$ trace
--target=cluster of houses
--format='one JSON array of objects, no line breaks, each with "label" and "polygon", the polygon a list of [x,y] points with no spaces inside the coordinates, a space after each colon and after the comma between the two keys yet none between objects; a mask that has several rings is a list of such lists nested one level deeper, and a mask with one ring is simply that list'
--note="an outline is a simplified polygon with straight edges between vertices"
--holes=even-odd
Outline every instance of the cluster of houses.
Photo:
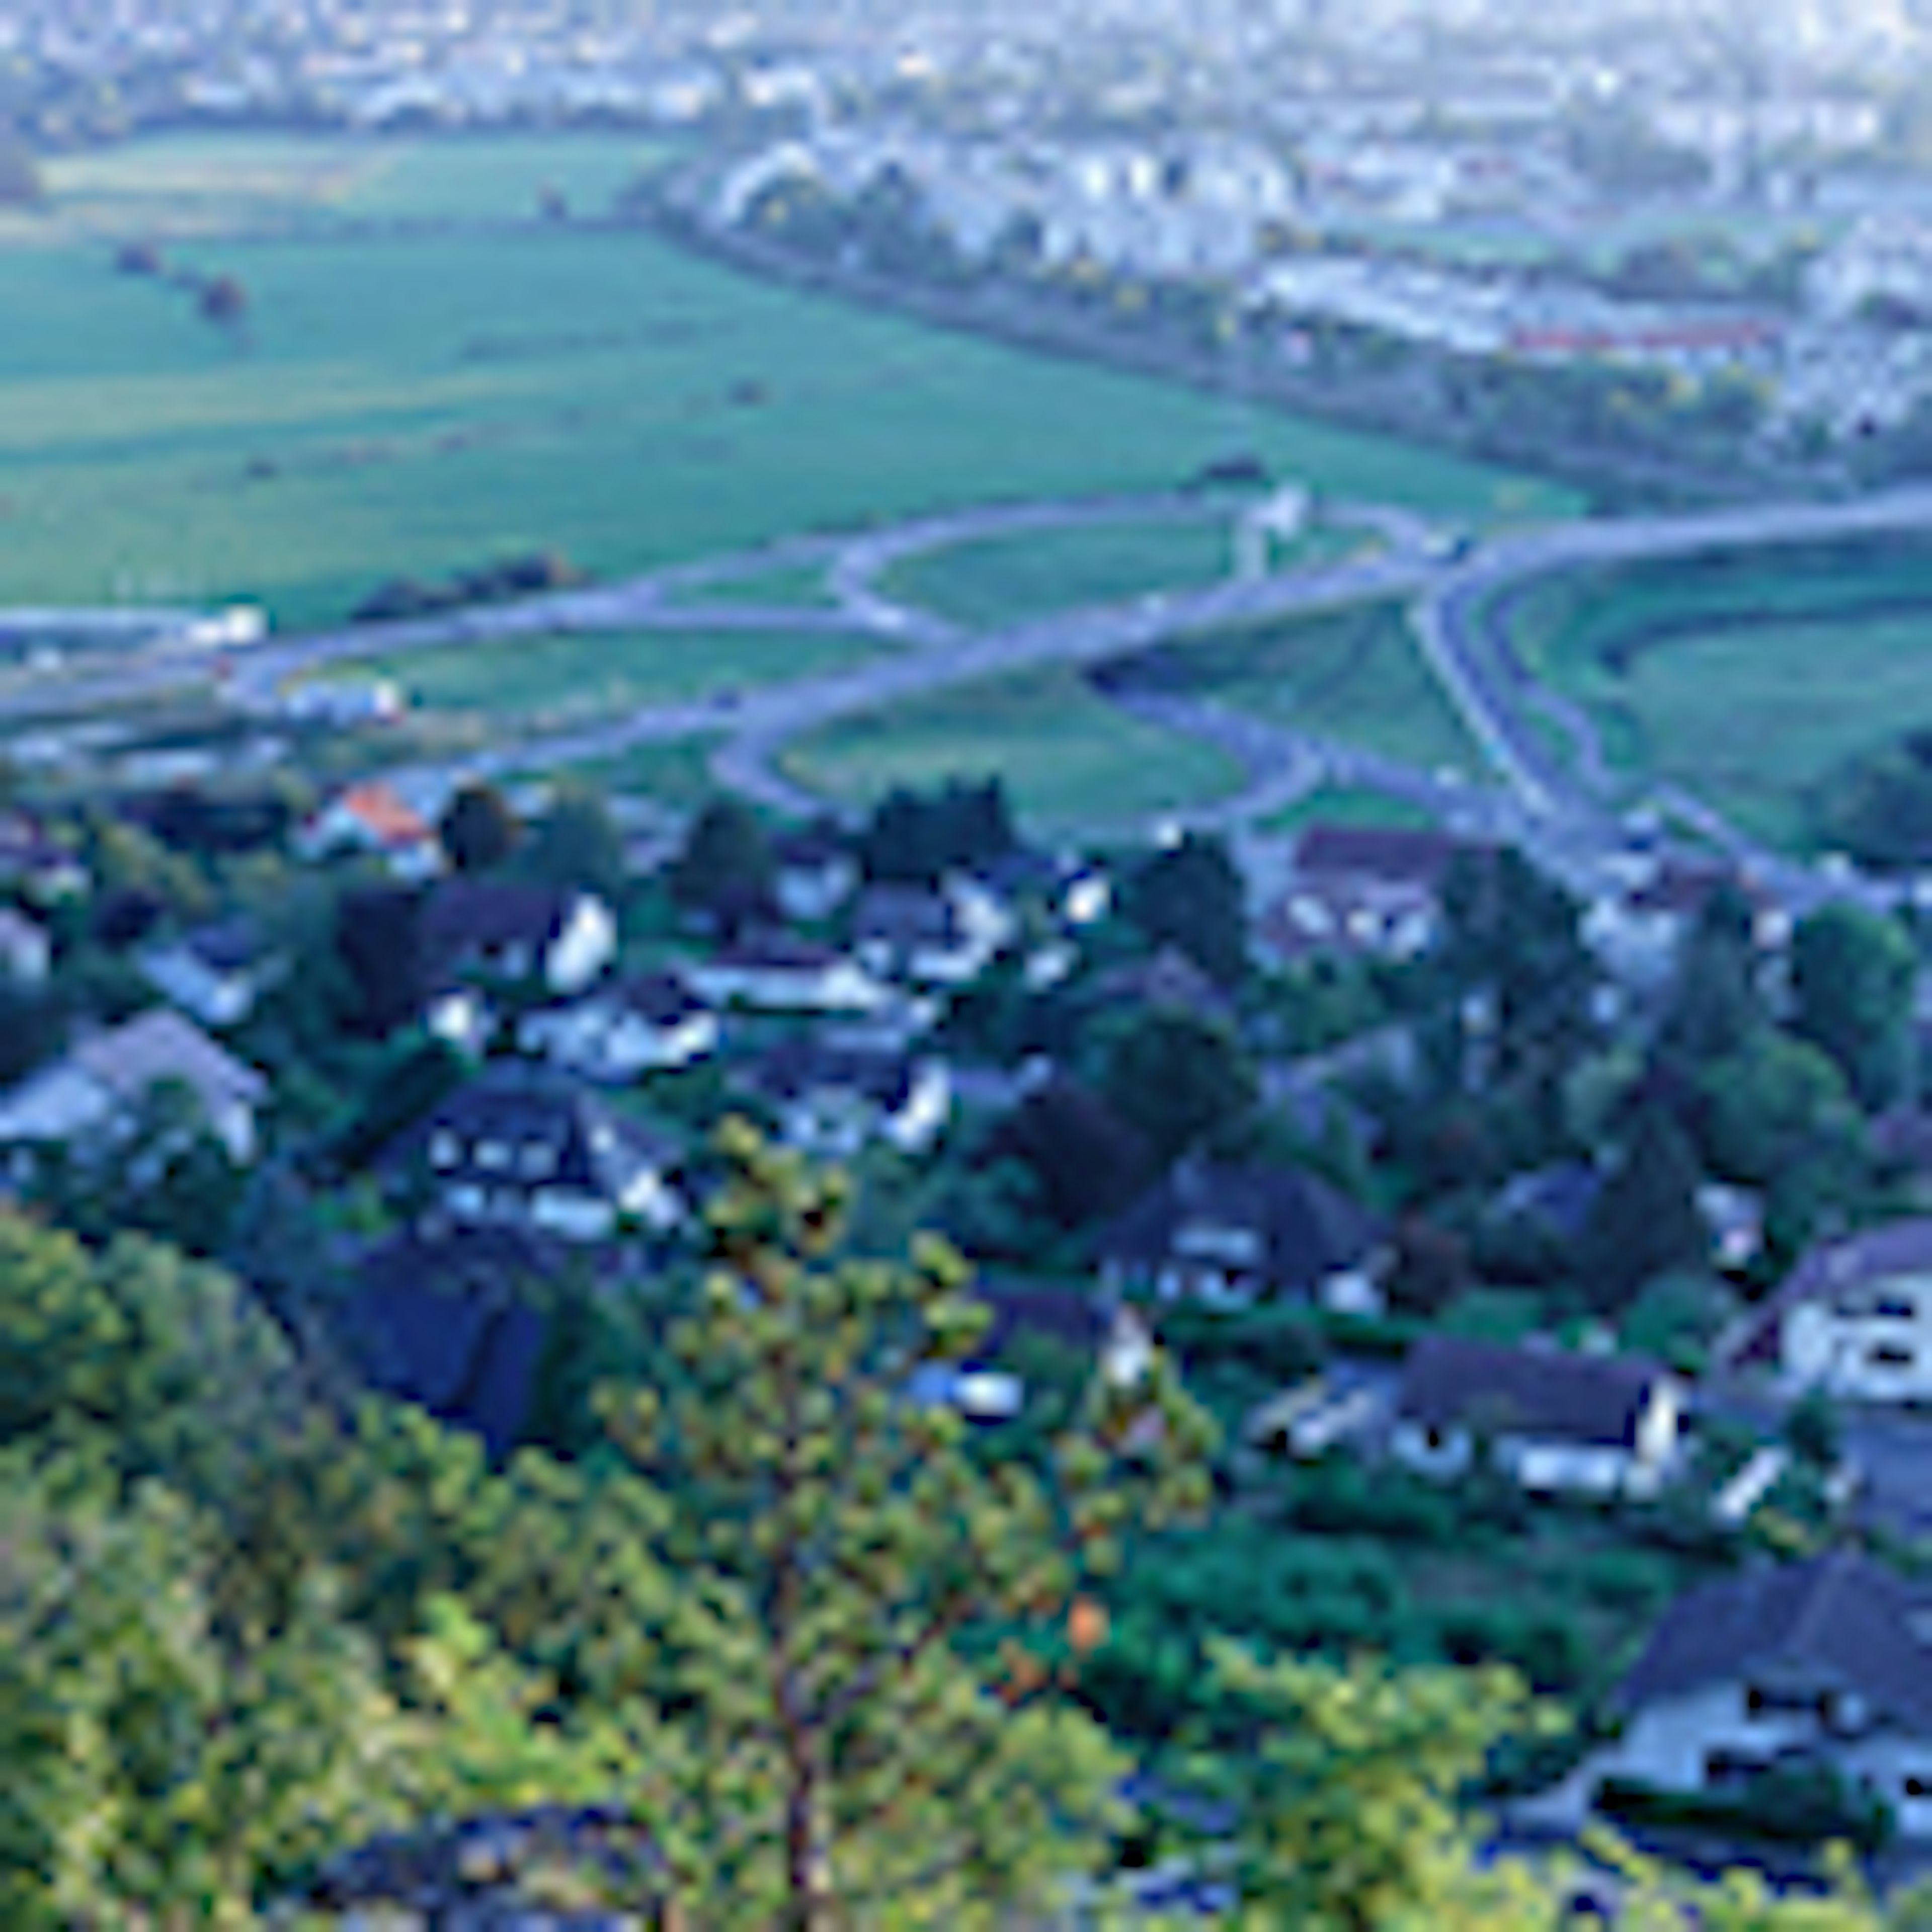
[{"label": "cluster of houses", "polygon": [[[692,1218],[691,1153],[633,1103],[657,1077],[714,1069],[725,1102],[751,1108],[789,1145],[845,1161],[880,1148],[920,1161],[940,1147],[964,1107],[1012,1105],[1033,1076],[961,1061],[938,1042],[947,998],[1000,958],[1022,959],[1028,985],[1052,986],[1076,971],[1084,932],[1108,901],[1106,875],[1090,863],[1025,854],[927,885],[866,880],[847,836],[820,826],[778,841],[772,918],[631,964],[617,911],[591,892],[437,866],[433,829],[381,785],[358,785],[335,800],[300,836],[316,858],[347,846],[412,884],[410,946],[420,1027],[463,1049],[469,1073],[390,1134],[372,1164],[391,1207],[386,1232],[358,1253],[337,1316],[340,1346],[368,1381],[510,1447],[529,1419],[548,1317],[527,1284],[652,1271],[674,1251]],[[1932,1827],[1932,1713],[1911,1678],[1932,1614],[1897,1580],[1862,1582],[1862,1559],[1842,1557],[1728,1584],[1671,1614],[1628,1684],[1628,1723],[1589,1776],[1735,1786],[1739,1768],[1816,1752],[1882,1787],[1908,1830]],[[1301,1165],[1217,1159],[1188,1154],[1091,1237],[1084,1281],[991,1285],[992,1326],[976,1352],[915,1391],[992,1423],[1024,1409],[1024,1341],[1043,1340],[1118,1368],[1178,1306],[1234,1312],[1295,1302],[1371,1318],[1380,1312],[1391,1230],[1365,1207]],[[1698,1389],[1663,1364],[1537,1340],[1509,1345],[1429,1333],[1372,1400],[1357,1388],[1341,1410],[1288,1396],[1259,1412],[1250,1436],[1306,1454],[1346,1442],[1442,1482],[1484,1466],[1533,1494],[1645,1504],[1665,1495],[1689,1468]],[[230,918],[151,938],[132,955],[154,1004],[118,1027],[80,1027],[56,1056],[0,1096],[0,1149],[17,1184],[45,1146],[124,1143],[157,1087],[182,1089],[235,1162],[257,1160],[272,1138],[273,1071],[249,1064],[233,1040],[291,964],[247,920]],[[1718,1369],[1782,1392],[1900,1406],[1932,1398],[1932,1219],[1901,1222],[1822,1244],[1718,1342]],[[1289,879],[1252,922],[1257,953],[1291,963],[1323,952],[1401,960],[1432,944],[1458,840],[1440,832],[1317,825],[1303,833]],[[1585,930],[1624,998],[1652,994],[1718,874],[1660,860],[1636,863],[1590,908]],[[0,966],[23,983],[45,978],[50,944],[35,908],[76,886],[74,862],[25,820],[0,820],[0,865],[17,903],[0,914]],[[1238,1022],[1227,994],[1172,948],[1088,973],[1083,996],[1104,1009],[1177,1006]],[[1588,1170],[1517,1176],[1507,1205],[1574,1228]],[[1712,1204],[1713,1257],[1736,1261],[1753,1228],[1749,1202]],[[1757,937],[1774,957],[1789,925],[1765,905]],[[1581,1772],[1549,1802],[1575,1808],[1594,1786]],[[1315,1062],[1264,1083],[1289,1102]]]}]

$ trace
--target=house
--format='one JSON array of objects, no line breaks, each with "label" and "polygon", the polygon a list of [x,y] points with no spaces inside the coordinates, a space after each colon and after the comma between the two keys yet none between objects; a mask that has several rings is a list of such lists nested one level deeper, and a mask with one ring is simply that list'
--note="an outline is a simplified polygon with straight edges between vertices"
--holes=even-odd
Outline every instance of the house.
[{"label": "house", "polygon": [[1163,1300],[1196,1300],[1216,1307],[1237,1307],[1278,1297],[1318,1295],[1335,1278],[1359,1270],[1378,1246],[1378,1230],[1366,1212],[1311,1174],[1295,1168],[1224,1164],[1196,1157],[1181,1161],[1154,1190],[1101,1234],[1096,1249],[1102,1282],[1111,1292],[1150,1292]]},{"label": "house", "polygon": [[500,1060],[449,1095],[428,1115],[397,1137],[379,1158],[379,1168],[400,1194],[427,1190],[429,1202],[418,1219],[422,1226],[504,1226],[552,1234],[573,1241],[602,1241],[632,1222],[665,1231],[682,1219],[682,1206],[668,1178],[674,1152],[666,1144],[616,1114],[589,1090],[548,1070]]},{"label": "house", "polygon": [[578,994],[593,982],[614,959],[618,946],[615,918],[603,901],[586,892],[536,883],[454,878],[440,881],[422,907],[417,927],[418,952],[428,985],[441,986],[472,977],[537,985],[556,995]]},{"label": "house", "polygon": [[1262,912],[1256,923],[1256,936],[1262,949],[1284,964],[1334,953],[1402,960],[1425,952],[1435,938],[1438,923],[1436,892],[1411,880],[1318,875],[1297,880],[1280,900]]},{"label": "house", "polygon": [[1323,822],[1305,826],[1296,843],[1292,871],[1298,882],[1330,890],[1352,886],[1409,888],[1436,903],[1457,860],[1494,849],[1432,828],[1371,826]]},{"label": "house", "polygon": [[36,818],[19,810],[0,811],[0,886],[16,889],[37,903],[68,897],[88,890],[89,876],[78,860],[56,841]]},{"label": "house", "polygon": [[494,1455],[506,1454],[520,1439],[528,1414],[548,1322],[530,1292],[533,1284],[554,1282],[569,1263],[570,1250],[560,1240],[512,1226],[454,1227],[428,1232],[412,1227],[382,1241],[362,1257],[352,1285],[327,1311],[330,1336],[356,1375],[381,1394],[418,1405],[444,1421],[475,1432]]},{"label": "house", "polygon": [[140,1103],[154,1088],[178,1084],[193,1094],[212,1132],[237,1162],[249,1160],[256,1148],[257,1114],[268,1097],[268,1084],[261,1074],[229,1054],[188,1020],[170,1009],[156,1009],[116,1028],[79,1039],[62,1057],[0,1097],[0,1142],[19,1147],[112,1138],[129,1126]]},{"label": "house", "polygon": [[961,1360],[922,1364],[908,1384],[907,1394],[916,1402],[952,1406],[971,1421],[1010,1420],[1023,1412],[1031,1394],[1025,1371],[1042,1367],[1041,1355],[1051,1350],[1086,1373],[1103,1375],[1119,1386],[1130,1386],[1144,1375],[1153,1354],[1154,1338],[1143,1317],[1130,1307],[1111,1306],[1081,1292],[1048,1286],[986,1284],[970,1291],[988,1310],[988,1323]]},{"label": "house", "polygon": [[397,877],[422,880],[435,874],[442,862],[440,843],[434,828],[387,784],[371,781],[350,787],[304,826],[296,842],[298,855],[310,861],[346,852],[368,854],[380,858]]},{"label": "house", "polygon": [[850,851],[847,838],[835,826],[821,824],[785,835],[773,844],[774,890],[777,905],[788,920],[817,923],[830,919],[848,898],[859,883],[859,866]]},{"label": "house", "polygon": [[856,960],[827,946],[788,934],[768,933],[745,938],[686,968],[686,976],[698,994],[716,1006],[736,1002],[775,1011],[866,1012],[886,1003],[890,992]]},{"label": "house", "polygon": [[172,940],[144,949],[137,958],[140,968],[151,985],[203,1025],[227,1028],[249,1018],[261,995],[284,968],[286,962],[268,950],[254,922],[238,916],[195,929]]},{"label": "house", "polygon": [[1526,1820],[1580,1826],[1606,1781],[1614,1778],[1678,1793],[1740,1796],[1766,1771],[1824,1766],[1892,1807],[1902,1838],[1932,1838],[1932,1586],[1906,1580],[1858,1550],[1843,1547],[1801,1563],[1759,1566],[1696,1586],[1667,1611],[1612,1700],[1623,1721],[1615,1741],[1595,1750],[1561,1784],[1518,1810]]},{"label": "house", "polygon": [[1602,1497],[1654,1496],[1676,1472],[1686,1392],[1679,1379],[1655,1364],[1634,1359],[1574,1354],[1550,1345],[1512,1348],[1440,1334],[1424,1336],[1405,1362],[1390,1438],[1390,1454],[1410,1468],[1434,1478],[1459,1476],[1472,1467],[1484,1438],[1496,1466],[1526,1490],[1541,1492],[1562,1491]]},{"label": "house", "polygon": [[686,1067],[716,1052],[720,1035],[716,1017],[676,974],[661,973],[626,980],[592,991],[574,1000],[546,1007],[524,1016],[518,1033],[525,1051],[540,1054],[560,1068],[596,1082],[622,1084],[650,1072]]},{"label": "house", "polygon": [[741,1071],[743,1084],[769,1103],[778,1117],[779,1136],[788,1144],[820,1157],[850,1159],[869,1143],[884,1142],[910,1156],[925,1153],[934,1144],[951,1116],[952,1092],[947,1069],[941,1060],[911,1056],[897,1048],[859,1037],[786,1041]]},{"label": "house", "polygon": [[956,876],[935,886],[892,883],[872,884],[863,889],[852,911],[851,934],[854,952],[868,970],[878,976],[937,986],[961,984],[975,977],[988,964],[1014,931],[1014,921],[996,895],[979,882]]},{"label": "house", "polygon": [[1624,881],[1594,896],[1583,916],[1581,934],[1608,972],[1628,984],[1649,989],[1660,986],[1673,971],[1682,944],[1715,893],[1726,887],[1738,891],[1751,908],[1754,940],[1761,954],[1772,955],[1788,941],[1792,926],[1789,914],[1765,898],[1729,868],[1707,862],[1646,855]]},{"label": "house", "polygon": [[17,986],[36,986],[45,982],[52,963],[52,944],[46,928],[14,908],[0,905],[0,970]]},{"label": "house", "polygon": [[1771,1366],[1791,1388],[1816,1388],[1833,1397],[1876,1402],[1910,1402],[1932,1396],[1932,1217],[1894,1222],[1852,1236],[1813,1246],[1772,1295],[1755,1308],[1718,1344],[1718,1359],[1726,1367]]}]

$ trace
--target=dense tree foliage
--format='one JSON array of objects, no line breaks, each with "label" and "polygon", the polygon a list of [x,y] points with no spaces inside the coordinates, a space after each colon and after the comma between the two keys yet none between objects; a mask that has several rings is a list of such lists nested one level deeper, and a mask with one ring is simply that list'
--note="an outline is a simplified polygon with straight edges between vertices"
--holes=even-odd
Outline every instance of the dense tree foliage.
[{"label": "dense tree foliage", "polygon": [[480,874],[504,865],[517,848],[523,831],[516,814],[500,790],[486,783],[472,783],[460,787],[451,796],[436,825],[439,840],[450,864],[459,872]]},{"label": "dense tree foliage", "polygon": [[1172,944],[1191,956],[1202,968],[1225,986],[1238,986],[1247,970],[1247,919],[1244,886],[1224,839],[1191,832],[1143,860],[1128,876],[1123,895],[1124,912],[1155,946]]}]

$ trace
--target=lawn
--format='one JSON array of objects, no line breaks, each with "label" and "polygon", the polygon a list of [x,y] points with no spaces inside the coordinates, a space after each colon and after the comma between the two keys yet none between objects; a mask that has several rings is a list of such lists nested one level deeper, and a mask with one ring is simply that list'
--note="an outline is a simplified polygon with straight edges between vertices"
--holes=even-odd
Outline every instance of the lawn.
[{"label": "lawn", "polygon": [[551,784],[562,780],[584,784],[610,796],[638,795],[676,809],[698,808],[716,795],[718,789],[710,776],[709,763],[718,741],[709,736],[640,744],[617,756],[570,766],[554,766],[520,775]]},{"label": "lawn", "polygon": [[381,675],[393,680],[408,692],[413,708],[477,713],[531,724],[561,724],[653,704],[681,701],[825,673],[856,662],[880,649],[872,639],[819,634],[704,633],[695,624],[692,631],[571,634],[464,644],[338,666],[332,674],[339,678]]},{"label": "lawn", "polygon": [[920,699],[834,726],[796,745],[784,764],[795,780],[839,802],[870,802],[892,786],[928,787],[949,778],[1002,777],[1027,824],[1041,831],[1087,830],[1226,796],[1239,788],[1239,768],[1214,748],[1131,718],[1090,690],[1073,671],[1056,669],[994,680]]},{"label": "lawn", "polygon": [[1262,822],[1256,829],[1265,832],[1290,835],[1310,824],[1341,825],[1383,830],[1425,829],[1437,822],[1430,814],[1410,800],[1366,787],[1325,784],[1281,812]]},{"label": "lawn", "polygon": [[818,610],[834,608],[836,600],[826,581],[826,573],[822,567],[782,567],[759,573],[723,579],[677,593],[676,602],[700,608],[709,604],[780,606]]},{"label": "lawn", "polygon": [[1534,586],[1510,608],[1512,635],[1536,672],[1592,709],[1612,758],[1627,770],[1684,782],[1762,838],[1793,848],[1807,842],[1809,788],[1844,760],[1932,722],[1932,551],[1888,544],[1845,554],[1733,555],[1702,564],[1652,566]]},{"label": "lawn", "polygon": [[[1170,488],[1225,451],[1226,414],[1215,399],[1156,381],[1052,359],[747,278],[635,232],[463,228],[470,217],[526,214],[546,182],[587,206],[650,158],[640,144],[525,136],[434,145],[199,138],[60,165],[52,214],[26,224],[42,244],[0,248],[0,602],[256,598],[286,627],[333,622],[385,578],[446,575],[519,550],[554,549],[608,576],[814,528],[889,520],[988,499]],[[1460,518],[1567,514],[1576,500],[1560,488],[1382,439],[1270,416],[1257,419],[1254,454],[1326,494],[1403,501]],[[185,272],[236,276],[249,297],[245,328],[228,333],[200,318],[188,290],[117,273],[97,233],[160,233],[165,214],[192,232],[167,253]],[[454,217],[442,234],[338,232],[345,220]]]},{"label": "lawn", "polygon": [[1451,766],[1479,776],[1484,764],[1424,663],[1402,604],[1388,603],[1355,607],[1283,622],[1178,639],[1140,661],[1162,686],[1256,713],[1294,728],[1423,767]]},{"label": "lawn", "polygon": [[[888,574],[883,587],[894,596],[968,625],[989,628],[1068,609],[1116,602],[1155,591],[1206,587],[1230,574],[1233,548],[1232,514],[1192,521],[1142,520],[1026,533],[953,547],[912,559]],[[1364,541],[1359,532],[1316,529],[1289,550],[1276,551],[1276,568],[1310,567],[1360,551]]]}]

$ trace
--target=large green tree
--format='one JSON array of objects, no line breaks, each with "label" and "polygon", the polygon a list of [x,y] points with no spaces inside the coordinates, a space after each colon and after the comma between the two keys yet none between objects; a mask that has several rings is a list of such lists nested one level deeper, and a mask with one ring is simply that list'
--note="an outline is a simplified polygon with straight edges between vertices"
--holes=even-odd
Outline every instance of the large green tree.
[{"label": "large green tree", "polygon": [[718,798],[708,803],[690,825],[682,848],[668,868],[667,884],[674,901],[683,910],[722,920],[766,908],[771,899],[776,880],[776,866],[769,837],[762,823],[748,806],[735,799]]},{"label": "large green tree", "polygon": [[1124,912],[1155,946],[1171,944],[1188,953],[1202,968],[1226,986],[1239,984],[1248,968],[1247,924],[1244,892],[1239,871],[1222,839],[1208,835],[1191,833],[1146,858],[1128,877],[1123,897]]},{"label": "large green tree", "polygon": [[910,1400],[907,1384],[920,1366],[964,1356],[986,1319],[950,1250],[926,1243],[904,1263],[862,1260],[842,1252],[845,1187],[729,1123],[719,1138],[728,1178],[706,1211],[713,1265],[698,1305],[671,1335],[682,1376],[663,1396],[632,1390],[610,1406],[614,1437],[673,1508],[658,1555],[676,1578],[670,1643],[682,1658],[678,1726],[700,1768],[658,1818],[698,1923],[807,1931],[844,1924],[991,1924],[1089,1858],[1120,1766],[1098,1728],[1058,1694],[1054,1677],[1082,1575],[1111,1566],[1126,1527],[1203,1503],[1210,1424],[1182,1396],[1157,1352],[1118,1376],[1098,1378],[1079,1424],[1058,1442],[1050,1472],[977,1458],[950,1408]]},{"label": "large green tree", "polygon": [[1120,1118],[1139,1134],[1161,1161],[1170,1161],[1217,1133],[1232,1131],[1250,1118],[1258,1097],[1258,1080],[1251,1058],[1226,1022],[1181,1009],[1158,1007],[1124,1018],[1106,1045],[1102,1080],[1104,1096]]},{"label": "large green tree", "polygon": [[1791,962],[1795,1025],[1838,1064],[1860,1102],[1868,1108],[1880,1108],[1900,1097],[1910,1072],[1911,1005],[1917,960],[1911,940],[1895,921],[1855,907],[1834,904],[1801,921],[1794,935]]}]

